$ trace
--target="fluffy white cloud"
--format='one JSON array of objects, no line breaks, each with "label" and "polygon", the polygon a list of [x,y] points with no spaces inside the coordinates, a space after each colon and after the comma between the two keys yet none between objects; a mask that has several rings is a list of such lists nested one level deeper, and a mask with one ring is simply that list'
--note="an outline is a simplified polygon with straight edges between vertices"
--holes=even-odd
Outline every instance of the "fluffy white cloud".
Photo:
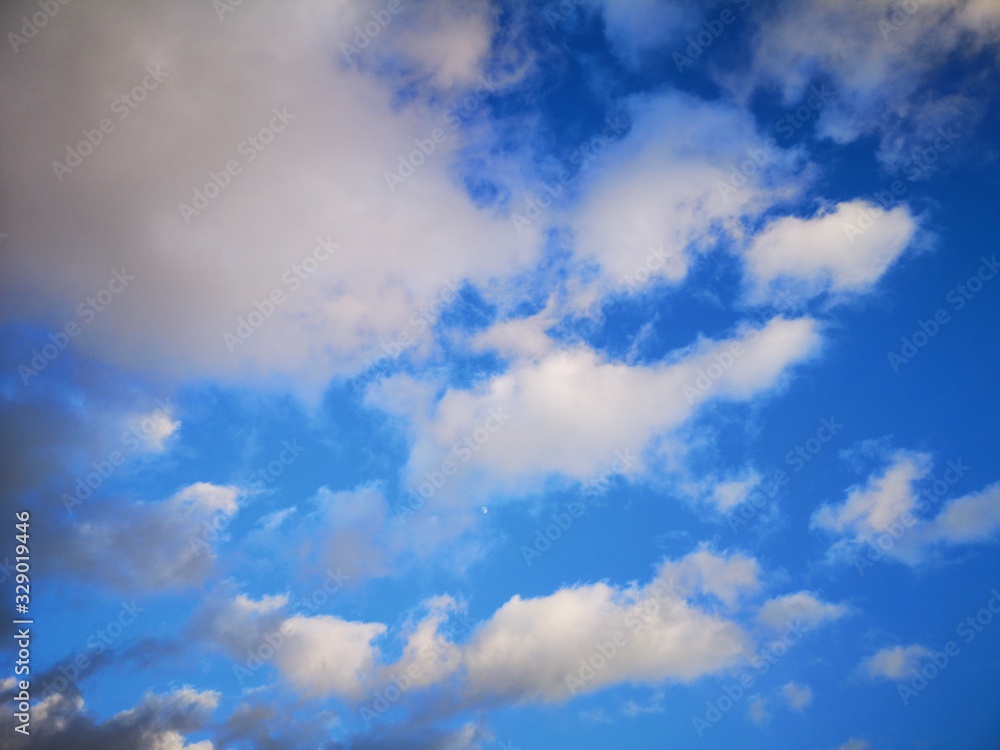
[{"label": "fluffy white cloud", "polygon": [[300,692],[310,696],[334,694],[355,698],[360,697],[373,672],[377,651],[372,642],[386,631],[386,627],[378,623],[351,622],[329,615],[306,616],[294,615],[282,624],[282,632],[286,634],[287,639],[283,647],[277,651],[275,662],[283,677]]},{"label": "fluffy white cloud", "polygon": [[797,622],[804,628],[811,629],[821,624],[841,618],[850,611],[846,605],[823,602],[810,592],[803,591],[781,596],[766,601],[759,610],[757,618],[760,623],[776,631],[782,630]]},{"label": "fluffy white cloud", "polygon": [[634,285],[650,278],[678,282],[686,277],[693,256],[723,238],[742,234],[740,218],[756,215],[780,200],[794,196],[805,183],[798,150],[783,150],[757,133],[752,118],[732,105],[704,101],[672,92],[655,98],[635,100],[631,108],[633,124],[628,134],[595,159],[583,182],[583,199],[572,220],[579,256],[598,265],[608,286]]},{"label": "fluffy white cloud", "polygon": [[[127,368],[145,367],[163,377],[286,378],[303,392],[315,393],[336,373],[356,373],[382,342],[426,337],[427,324],[413,324],[412,316],[444,293],[446,280],[483,280],[510,272],[535,257],[535,233],[518,233],[506,218],[476,207],[452,172],[452,154],[463,145],[464,131],[446,124],[444,116],[474,74],[489,43],[493,12],[486,3],[470,4],[431,47],[390,24],[361,54],[414,59],[453,93],[393,106],[392,83],[330,56],[340,42],[348,42],[376,3],[339,5],[303,0],[279,7],[241,5],[220,22],[212,8],[199,3],[135,3],[126,9],[84,4],[63,10],[74,34],[40,33],[0,74],[6,148],[4,180],[11,197],[0,210],[0,223],[6,231],[4,289],[3,319],[29,319],[59,328],[111,282],[112,270],[133,277],[93,319],[74,345]],[[104,117],[113,129],[71,173],[56,175],[52,166],[91,131],[97,133]],[[406,182],[391,189],[386,179],[412,151],[423,162]],[[144,83],[149,90],[132,110],[116,96]],[[426,158],[414,140],[428,141],[437,127],[446,135]],[[0,20],[5,28],[19,27],[19,9],[5,5]],[[196,215],[182,216],[179,203],[203,205]],[[239,318],[261,323],[237,332]],[[336,246],[332,250],[317,241],[328,237]],[[234,345],[226,332],[246,340]],[[194,198],[196,189],[215,197]],[[230,161],[241,171],[226,174]]]},{"label": "fluffy white cloud", "polygon": [[697,609],[683,599],[660,592],[655,583],[643,589],[621,589],[601,583],[564,589],[548,596],[524,599],[516,595],[483,624],[463,650],[471,695],[484,699],[560,701],[619,682],[655,684],[667,680],[686,682],[737,663],[747,654],[747,638],[737,625]]},{"label": "fluffy white cloud", "polygon": [[728,603],[759,589],[757,561],[742,554],[718,555],[702,548],[677,561],[663,563],[652,581],[644,586],[615,586],[603,583],[565,587],[549,595],[530,598],[514,596],[461,640],[448,636],[444,630],[465,608],[449,596],[432,597],[421,605],[422,616],[409,620],[398,634],[403,649],[397,658],[389,662],[375,642],[388,630],[383,624],[347,621],[330,615],[286,615],[287,599],[279,595],[256,600],[227,594],[203,607],[192,628],[241,662],[270,636],[281,639],[272,660],[285,681],[304,695],[334,695],[356,703],[401,675],[408,675],[409,690],[445,689],[470,704],[557,702],[623,682],[657,684],[667,681],[687,682],[745,661],[751,653],[749,637],[737,623],[712,613],[695,602],[705,596]]},{"label": "fluffy white cloud", "polygon": [[898,452],[883,473],[871,476],[865,486],[850,488],[846,499],[840,506],[824,505],[815,512],[811,522],[813,526],[840,533],[851,533],[861,540],[866,540],[888,529],[890,525],[898,522],[904,513],[912,512],[916,506],[917,498],[913,488],[913,483],[929,474],[932,465],[931,456],[922,453]]},{"label": "fluffy white cloud", "polygon": [[664,563],[659,576],[668,580],[675,581],[679,587],[688,592],[702,592],[710,594],[729,606],[734,605],[740,597],[757,592],[762,587],[759,579],[760,567],[756,559],[741,553],[734,553],[727,556],[715,554],[704,546],[676,562]]},{"label": "fluffy white cloud", "polygon": [[415,434],[406,476],[413,490],[436,498],[462,496],[467,501],[502,486],[521,492],[550,473],[583,481],[595,478],[615,461],[615,451],[643,446],[655,436],[673,431],[691,417],[698,406],[712,399],[748,400],[780,384],[790,368],[815,352],[820,341],[817,322],[809,318],[789,319],[775,317],[760,329],[742,329],[731,338],[717,341],[703,340],[655,365],[633,366],[607,360],[592,350],[581,348],[550,352],[538,358],[515,360],[507,371],[469,391],[450,388],[431,406],[432,391],[406,378],[392,378],[377,389],[379,403],[409,418]]},{"label": "fluffy white cloud", "polygon": [[[890,457],[886,468],[871,475],[865,485],[850,488],[844,501],[838,505],[824,504],[813,515],[810,526],[830,532],[840,537],[831,550],[832,557],[849,559],[868,546],[874,545],[879,551],[876,559],[867,554],[860,559],[872,561],[885,555],[911,565],[923,562],[937,549],[955,545],[991,542],[1000,534],[1000,482],[989,485],[978,491],[946,501],[936,515],[925,514],[947,489],[923,497],[917,487],[931,472],[932,460],[930,454],[898,451]],[[964,472],[961,463],[951,462],[944,473],[945,481],[938,480],[944,488],[959,481]]]},{"label": "fluffy white cloud", "polygon": [[697,500],[704,502],[724,514],[736,508],[749,498],[760,483],[762,478],[759,472],[751,467],[744,467],[740,472],[723,476],[717,475],[702,479],[684,481],[681,486],[682,491]]},{"label": "fluffy white cloud", "polygon": [[887,210],[861,200],[839,203],[833,210],[820,212],[809,218],[786,217],[775,220],[752,239],[745,255],[747,270],[751,281],[757,288],[754,294],[757,299],[765,296],[768,287],[800,294],[812,295],[828,290],[835,293],[864,291],[874,284],[911,243],[917,228],[916,221],[907,208],[900,206]]},{"label": "fluffy white cloud", "polygon": [[923,660],[931,655],[931,651],[922,645],[913,644],[906,646],[898,646],[883,648],[861,663],[860,668],[866,675],[873,679],[877,678],[898,681],[910,678],[917,672]]}]

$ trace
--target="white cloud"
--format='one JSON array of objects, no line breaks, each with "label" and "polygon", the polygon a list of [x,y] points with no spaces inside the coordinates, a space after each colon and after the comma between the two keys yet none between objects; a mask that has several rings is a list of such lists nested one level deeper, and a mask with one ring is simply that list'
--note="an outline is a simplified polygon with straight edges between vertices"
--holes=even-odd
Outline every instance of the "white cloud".
[{"label": "white cloud", "polygon": [[759,695],[753,695],[748,702],[748,716],[753,723],[761,727],[770,720],[769,703],[767,699]]},{"label": "white cloud", "polygon": [[733,474],[723,476],[717,475],[704,479],[684,481],[680,487],[685,493],[698,500],[707,503],[723,514],[728,513],[738,507],[747,500],[761,481],[762,477],[759,472],[751,467],[746,467]]},{"label": "white cloud", "polygon": [[928,543],[959,544],[990,541],[1000,530],[1000,483],[994,483],[977,492],[954,499],[945,504],[941,512],[924,528],[924,536]]},{"label": "white cloud", "polygon": [[867,676],[873,679],[882,679],[898,681],[910,678],[919,668],[923,660],[931,655],[931,651],[922,645],[913,644],[906,646],[898,646],[883,648],[861,663],[860,668]]},{"label": "white cloud", "polygon": [[495,28],[494,10],[488,1],[451,2],[409,6],[404,29],[400,33],[398,46],[406,57],[418,66],[418,70],[429,75],[436,86],[446,88],[473,83],[480,74]]},{"label": "white cloud", "polygon": [[426,402],[431,391],[406,378],[394,378],[378,387],[379,402],[410,419],[416,436],[407,468],[407,480],[415,492],[450,461],[454,471],[434,497],[473,493],[468,500],[502,486],[522,492],[547,475],[558,474],[581,481],[595,478],[613,462],[615,451],[644,445],[655,436],[668,433],[688,420],[702,403],[715,399],[746,401],[780,384],[790,368],[815,352],[820,342],[817,322],[809,318],[789,320],[777,316],[760,329],[743,329],[727,340],[703,340],[656,365],[632,366],[610,361],[585,347],[543,355],[539,360],[515,360],[508,370],[471,390],[448,389],[433,407]]},{"label": "white cloud", "polygon": [[[90,3],[65,11],[74,16],[74,35],[39,34],[21,54],[31,64],[3,66],[0,83],[9,94],[0,104],[5,122],[5,180],[16,180],[18,189],[0,211],[0,223],[11,238],[5,244],[4,299],[21,299],[16,307],[3,306],[4,319],[26,319],[57,327],[77,318],[75,308],[106,286],[113,269],[135,276],[73,343],[102,359],[130,368],[143,367],[161,377],[280,380],[312,396],[337,373],[356,373],[384,341],[427,339],[427,322],[414,324],[411,317],[442,294],[446,280],[469,279],[475,284],[523,268],[535,257],[535,233],[519,234],[505,217],[474,206],[452,171],[452,157],[466,135],[445,123],[444,113],[461,95],[480,58],[490,10],[479,4],[431,50],[414,41],[416,54],[453,93],[393,106],[392,83],[331,58],[341,41],[350,42],[356,23],[370,21],[368,6],[301,1],[279,7],[241,5],[221,22],[203,3],[135,3],[127,13]],[[115,128],[61,184],[50,166],[104,119]],[[391,191],[384,177],[437,128],[445,129],[447,137],[404,184]],[[187,224],[178,209],[234,159],[242,170]],[[123,121],[111,107],[116,95],[148,80],[147,66],[161,65],[165,77]],[[276,289],[284,299],[232,354],[224,338]],[[360,54],[401,58],[406,37],[391,25]],[[272,122],[274,107],[294,117],[261,152],[244,141]],[[328,259],[304,262],[326,236],[339,245]],[[17,8],[4,6],[3,27],[20,26]],[[72,255],[72,269],[59,260]],[[72,68],[72,80],[58,73]]]},{"label": "white cloud", "polygon": [[867,740],[856,738],[851,738],[846,742],[839,746],[836,750],[868,750],[871,746]]},{"label": "white cloud", "polygon": [[733,606],[739,598],[760,591],[761,585],[759,578],[760,568],[756,559],[741,553],[733,553],[727,556],[717,555],[704,546],[676,562],[664,563],[660,574],[661,578],[674,581],[684,590],[692,592],[699,591],[710,594],[729,606]]},{"label": "white cloud", "polygon": [[913,487],[914,482],[925,477],[930,471],[932,463],[930,454],[905,452],[900,451],[895,454],[889,467],[881,474],[871,476],[865,486],[850,488],[846,499],[840,506],[824,505],[815,512],[811,522],[812,526],[840,533],[852,533],[860,540],[866,540],[888,529],[890,525],[897,523],[903,515],[915,509],[917,500]]},{"label": "white cloud", "polygon": [[386,627],[378,623],[351,622],[329,615],[304,616],[295,614],[281,625],[288,638],[283,647],[277,651],[275,662],[283,677],[301,693],[311,696],[334,694],[360,699],[373,671],[377,651],[372,642],[386,631]]},{"label": "white cloud", "polygon": [[886,210],[861,200],[839,203],[833,210],[820,212],[810,218],[785,217],[774,221],[752,239],[745,255],[748,274],[756,286],[755,297],[763,297],[768,287],[809,295],[827,291],[837,293],[865,291],[872,286],[911,243],[917,228],[916,221],[906,207],[899,206]]},{"label": "white cloud", "polygon": [[[837,505],[825,504],[812,515],[811,526],[840,536],[831,550],[831,557],[849,559],[868,545],[875,545],[880,554],[911,565],[919,564],[937,549],[955,545],[991,542],[1000,534],[1000,481],[978,491],[946,501],[937,515],[928,516],[923,513],[941,493],[922,498],[918,490],[919,482],[928,477],[932,467],[930,454],[896,450],[885,468],[871,475],[865,485],[850,488],[844,501]],[[949,464],[943,486],[959,481],[961,475]],[[871,559],[867,553],[863,559]]]},{"label": "white cloud", "polygon": [[801,711],[811,703],[813,698],[813,690],[808,686],[793,682],[788,682],[782,686],[780,692],[782,697],[787,703],[790,708],[797,711]]},{"label": "white cloud", "polygon": [[[779,84],[786,106],[801,101],[810,83],[818,80],[831,81],[836,95],[819,109],[817,115],[817,133],[843,144],[873,131],[882,133],[882,157],[896,168],[918,147],[928,145],[943,124],[963,130],[980,115],[972,97],[929,94],[928,80],[952,53],[992,48],[1000,54],[1000,9],[988,0],[926,0],[906,7],[892,0],[851,1],[823,0],[807,3],[784,4],[760,13],[759,32],[754,44],[753,73],[725,74],[728,85],[745,95],[756,85]],[[966,81],[964,88],[974,89],[975,81]],[[950,110],[942,120],[942,109]],[[953,88],[963,88],[957,81]]]},{"label": "white cloud", "polygon": [[[463,651],[471,695],[483,698],[495,697],[518,701],[534,700],[559,701],[621,682],[656,684],[667,680],[685,682],[732,665],[746,654],[746,637],[737,625],[700,611],[678,598],[661,605],[649,589],[619,589],[600,583],[563,589],[549,596],[527,599],[515,596],[482,625]],[[602,656],[596,645],[600,643],[609,657]]]},{"label": "white cloud", "polygon": [[578,257],[594,262],[602,269],[605,283],[610,287],[640,283],[652,278],[677,283],[686,277],[692,258],[721,239],[741,234],[740,218],[755,215],[781,200],[794,196],[806,182],[808,172],[801,170],[799,151],[782,149],[758,134],[751,117],[730,105],[704,101],[672,92],[649,99],[636,99],[631,106],[632,130],[595,159],[583,181],[583,198],[572,219]]},{"label": "white cloud", "polygon": [[770,599],[761,606],[757,616],[759,622],[776,631],[783,630],[793,624],[800,623],[802,627],[810,629],[824,623],[838,619],[846,615],[850,611],[846,605],[823,602],[810,592],[803,591]]},{"label": "white cloud", "polygon": [[699,608],[693,600],[706,594],[727,601],[757,589],[757,561],[737,553],[721,557],[700,549],[680,561],[663,563],[650,584],[621,586],[599,583],[566,587],[546,596],[524,598],[515,595],[460,641],[447,636],[443,627],[465,607],[448,596],[431,597],[421,605],[422,616],[408,620],[398,635],[403,650],[395,660],[389,662],[375,642],[388,631],[384,624],[349,621],[328,615],[286,617],[287,599],[281,595],[254,600],[226,594],[204,606],[192,627],[242,663],[269,634],[282,633],[282,645],[274,649],[273,661],[285,681],[305,696],[334,695],[356,702],[401,674],[409,675],[410,690],[447,689],[473,704],[560,702],[622,682],[656,685],[668,681],[687,682],[747,660],[751,652],[749,638],[737,623]]}]

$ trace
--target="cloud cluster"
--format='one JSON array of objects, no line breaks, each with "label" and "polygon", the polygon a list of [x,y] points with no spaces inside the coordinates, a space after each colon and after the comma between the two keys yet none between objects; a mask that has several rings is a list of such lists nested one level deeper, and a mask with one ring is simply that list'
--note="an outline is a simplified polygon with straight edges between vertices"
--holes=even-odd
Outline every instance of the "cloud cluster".
[{"label": "cloud cluster", "polygon": [[835,557],[853,557],[862,549],[874,547],[893,559],[912,565],[924,562],[937,551],[953,546],[988,542],[1000,532],[1000,483],[991,484],[977,491],[945,501],[938,512],[927,514],[934,504],[942,500],[950,485],[958,482],[964,472],[960,464],[949,463],[942,479],[935,482],[944,487],[939,491],[924,481],[934,465],[930,454],[900,450],[890,456],[885,467],[871,475],[865,484],[849,488],[843,503],[823,505],[812,515],[811,526],[840,537],[830,552]]}]

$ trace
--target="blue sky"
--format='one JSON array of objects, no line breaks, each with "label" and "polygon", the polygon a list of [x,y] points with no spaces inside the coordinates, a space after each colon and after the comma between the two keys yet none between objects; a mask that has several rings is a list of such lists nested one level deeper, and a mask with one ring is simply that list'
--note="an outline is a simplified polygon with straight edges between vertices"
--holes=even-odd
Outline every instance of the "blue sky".
[{"label": "blue sky", "polygon": [[15,614],[15,512],[30,512],[30,664],[18,673],[15,616],[4,619],[3,748],[284,749],[289,748],[448,750],[561,747],[806,748],[813,750],[985,749],[1000,746],[1000,504],[996,324],[1000,317],[997,247],[1000,6],[990,0],[769,2],[648,0],[218,3],[8,3],[3,9],[0,334],[5,596]]}]

